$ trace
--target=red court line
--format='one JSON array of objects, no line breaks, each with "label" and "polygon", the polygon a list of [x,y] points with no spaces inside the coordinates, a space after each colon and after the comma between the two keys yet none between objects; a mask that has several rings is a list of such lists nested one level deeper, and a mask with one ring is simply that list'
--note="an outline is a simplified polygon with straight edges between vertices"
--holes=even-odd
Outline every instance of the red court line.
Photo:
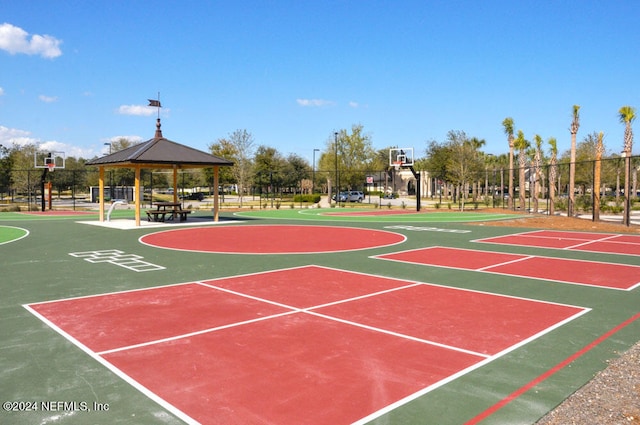
[{"label": "red court line", "polygon": [[496,412],[517,398],[547,379],[573,362],[609,338],[613,335],[640,318],[640,312],[616,326],[572,355],[555,366],[509,395],[469,421],[464,425],[473,425],[478,423]]},{"label": "red court line", "polygon": [[561,282],[595,286],[616,289],[631,290],[640,284],[640,266],[558,258],[534,256],[528,256],[443,247],[430,247],[414,250],[380,255],[375,258],[433,266],[472,270],[531,278],[550,280]]},{"label": "red court line", "polygon": [[[244,423],[260,421],[283,424],[329,424],[350,422],[378,415],[389,406],[399,406],[496,356],[502,354],[588,311],[582,308],[383,277],[315,266],[294,268],[178,285],[33,304],[26,307],[131,383],[180,417],[205,423]],[[307,308],[287,307],[283,302]]]}]

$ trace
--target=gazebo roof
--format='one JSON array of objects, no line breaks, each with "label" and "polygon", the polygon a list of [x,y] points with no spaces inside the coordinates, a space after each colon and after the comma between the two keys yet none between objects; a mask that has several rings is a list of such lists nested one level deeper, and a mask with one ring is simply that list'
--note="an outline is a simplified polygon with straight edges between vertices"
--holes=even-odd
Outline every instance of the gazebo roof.
[{"label": "gazebo roof", "polygon": [[130,147],[105,156],[88,161],[85,165],[94,166],[115,166],[119,167],[129,165],[133,166],[142,164],[153,167],[170,166],[176,165],[179,168],[198,168],[213,167],[214,165],[223,166],[233,166],[233,162],[164,138],[160,129],[160,123],[158,118],[157,128],[155,137],[145,142],[134,145]]}]

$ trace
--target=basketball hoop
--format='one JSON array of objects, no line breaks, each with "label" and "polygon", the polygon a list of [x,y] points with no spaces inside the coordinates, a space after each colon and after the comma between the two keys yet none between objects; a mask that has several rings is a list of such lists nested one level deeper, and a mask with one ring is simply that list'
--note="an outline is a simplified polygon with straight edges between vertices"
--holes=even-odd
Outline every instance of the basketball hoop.
[{"label": "basketball hoop", "polygon": [[394,161],[393,164],[393,166],[397,172],[399,170],[401,165],[402,165],[402,161]]},{"label": "basketball hoop", "polygon": [[51,162],[46,164],[47,166],[48,171],[51,172],[55,171],[55,163]]}]

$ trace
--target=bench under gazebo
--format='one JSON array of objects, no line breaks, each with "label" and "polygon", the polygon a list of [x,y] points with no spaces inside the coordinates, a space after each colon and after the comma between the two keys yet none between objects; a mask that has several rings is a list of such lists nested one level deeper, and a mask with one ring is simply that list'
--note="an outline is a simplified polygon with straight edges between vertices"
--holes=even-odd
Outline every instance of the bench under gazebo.
[{"label": "bench under gazebo", "polygon": [[100,218],[101,222],[105,221],[105,203],[104,198],[105,176],[105,170],[109,168],[127,168],[134,169],[135,175],[135,225],[140,227],[141,215],[140,177],[142,169],[168,169],[173,170],[173,202],[178,203],[178,192],[177,187],[178,169],[213,168],[213,185],[214,189],[213,220],[219,221],[219,195],[217,189],[219,185],[219,166],[233,166],[233,162],[164,138],[161,129],[160,117],[156,124],[155,137],[147,141],[96,159],[89,161],[84,165],[99,167]]}]

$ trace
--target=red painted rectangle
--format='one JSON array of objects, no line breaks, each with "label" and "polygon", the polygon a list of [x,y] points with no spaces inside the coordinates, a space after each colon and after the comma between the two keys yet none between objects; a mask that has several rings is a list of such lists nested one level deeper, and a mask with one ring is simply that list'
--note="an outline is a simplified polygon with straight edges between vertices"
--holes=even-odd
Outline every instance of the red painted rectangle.
[{"label": "red painted rectangle", "polygon": [[613,240],[609,241],[604,241],[592,242],[584,245],[573,247],[574,250],[583,251],[607,253],[630,255],[640,255],[640,244],[628,243],[621,242],[617,240]]},{"label": "red painted rectangle", "polygon": [[306,314],[298,313],[231,329],[227,329],[142,348],[105,355],[106,360],[200,423],[226,425],[231,424],[328,425],[352,423],[484,359],[479,357]]},{"label": "red painted rectangle", "polygon": [[414,263],[432,266],[451,267],[468,270],[477,270],[494,273],[580,284],[627,290],[632,289],[640,283],[640,266],[564,259],[547,257],[527,256],[481,251],[439,247],[422,249],[381,255],[375,258]]},{"label": "red painted rectangle", "polygon": [[382,291],[406,285],[406,281],[397,280],[367,275],[357,274],[345,271],[313,266],[307,266],[299,268],[272,271],[256,274],[206,281],[202,283],[245,294],[296,308],[305,308],[329,303]]},{"label": "red painted rectangle", "polygon": [[32,309],[44,316],[93,351],[99,352],[147,342],[284,312],[284,308],[222,292],[197,284],[188,284],[94,296],[30,305]]},{"label": "red painted rectangle", "polygon": [[444,267],[450,267],[471,270],[475,270],[505,262],[515,261],[527,257],[523,255],[472,250],[455,249],[443,247],[431,247],[427,248],[387,254],[376,257],[385,259],[392,260]]},{"label": "red painted rectangle", "polygon": [[215,424],[243,423],[314,424],[351,423],[373,415],[395,403],[403,403],[455,375],[585,312],[582,308],[457,289],[314,266],[289,269],[179,285],[34,304],[27,306],[90,352],[183,419]]},{"label": "red painted rectangle", "polygon": [[490,243],[509,245],[526,246],[548,248],[566,249],[582,242],[575,239],[559,238],[553,238],[533,236],[534,235],[528,236],[520,234],[515,235],[509,235],[478,240],[477,242]]},{"label": "red painted rectangle", "polygon": [[618,264],[540,257],[531,257],[521,262],[490,267],[484,270],[489,272],[529,277],[539,279],[545,279],[580,284],[622,289],[629,289],[640,283],[640,267]]},{"label": "red painted rectangle", "polygon": [[564,249],[615,254],[634,255],[640,255],[640,236],[636,235],[627,235],[560,231],[543,230],[502,236],[477,240],[478,242],[546,248]]},{"label": "red painted rectangle", "polygon": [[517,298],[431,285],[419,285],[413,287],[322,308],[315,310],[320,313],[417,338],[489,355],[494,355],[581,311],[579,308],[533,301],[527,299]]}]

